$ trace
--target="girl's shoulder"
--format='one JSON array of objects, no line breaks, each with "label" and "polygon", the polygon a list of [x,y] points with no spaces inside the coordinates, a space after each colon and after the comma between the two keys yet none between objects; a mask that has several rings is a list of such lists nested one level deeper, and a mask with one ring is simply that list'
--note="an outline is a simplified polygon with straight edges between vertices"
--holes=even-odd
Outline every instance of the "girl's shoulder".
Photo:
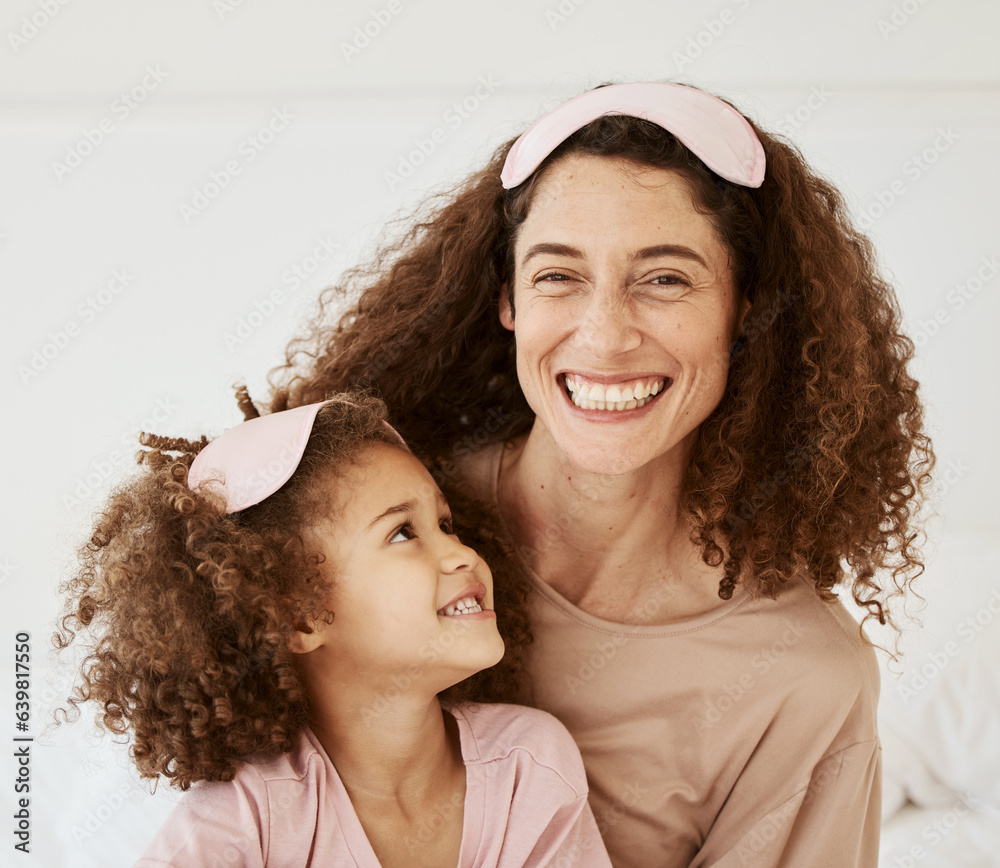
[{"label": "girl's shoulder", "polygon": [[463,703],[447,708],[458,722],[462,738],[463,757],[466,763],[521,762],[547,768],[554,771],[575,789],[584,794],[587,790],[586,780],[579,751],[572,737],[564,725],[555,717],[547,712],[530,707],[501,703]]},{"label": "girl's shoulder", "polygon": [[257,755],[250,757],[237,774],[237,780],[241,779],[244,785],[254,782],[265,784],[280,781],[301,781],[322,772],[329,762],[317,739],[308,728],[303,728],[293,750],[274,755]]},{"label": "girl's shoulder", "polygon": [[[268,854],[280,854],[280,865],[307,865],[315,836],[321,793],[318,778],[325,773],[324,757],[310,731],[304,730],[293,750],[276,756],[252,756],[241,766],[231,781],[199,782],[188,791],[150,844],[136,868],[156,868],[167,865],[237,864],[247,866],[279,865],[279,858],[268,859]],[[314,824],[310,829],[307,818],[313,818]]]}]

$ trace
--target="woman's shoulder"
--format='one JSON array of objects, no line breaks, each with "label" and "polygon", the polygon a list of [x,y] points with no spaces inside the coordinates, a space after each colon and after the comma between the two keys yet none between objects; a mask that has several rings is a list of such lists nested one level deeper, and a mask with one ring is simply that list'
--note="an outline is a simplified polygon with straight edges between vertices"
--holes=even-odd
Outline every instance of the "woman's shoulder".
[{"label": "woman's shoulder", "polygon": [[756,615],[767,620],[756,634],[759,646],[750,660],[754,675],[762,680],[771,670],[779,672],[790,702],[797,698],[820,716],[849,714],[874,726],[874,716],[880,690],[880,675],[874,647],[866,640],[859,624],[840,600],[826,601],[819,596],[810,582],[798,579],[783,588],[775,600],[763,599],[758,603]]},{"label": "woman's shoulder", "polygon": [[874,647],[865,639],[860,622],[852,616],[840,598],[829,600],[821,598],[812,583],[804,578],[791,582],[778,596],[779,616],[787,627],[786,633],[818,658],[827,661],[829,666],[855,671],[876,665]]},{"label": "woman's shoulder", "polygon": [[466,493],[485,503],[493,503],[496,498],[496,484],[500,458],[506,443],[502,441],[488,443],[476,449],[465,449],[455,453],[452,459],[443,463],[441,470],[452,484],[460,486]]}]

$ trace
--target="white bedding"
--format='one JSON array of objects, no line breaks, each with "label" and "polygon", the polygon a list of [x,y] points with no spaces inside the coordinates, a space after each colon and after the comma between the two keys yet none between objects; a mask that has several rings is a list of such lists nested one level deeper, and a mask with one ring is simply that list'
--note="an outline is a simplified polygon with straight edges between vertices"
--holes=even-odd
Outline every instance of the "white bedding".
[{"label": "white bedding", "polygon": [[940,868],[1000,866],[1000,592],[995,569],[1000,551],[983,538],[964,536],[949,539],[938,553],[920,584],[928,600],[921,629],[909,628],[904,637],[905,657],[899,675],[884,671],[880,712],[884,776],[882,868]]}]

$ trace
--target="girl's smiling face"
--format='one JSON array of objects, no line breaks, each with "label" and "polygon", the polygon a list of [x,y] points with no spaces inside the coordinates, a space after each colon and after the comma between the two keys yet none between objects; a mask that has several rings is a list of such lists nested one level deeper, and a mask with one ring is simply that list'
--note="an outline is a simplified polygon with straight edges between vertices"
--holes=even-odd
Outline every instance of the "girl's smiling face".
[{"label": "girl's smiling face", "polygon": [[491,572],[483,560],[452,533],[450,509],[426,468],[411,454],[383,444],[367,450],[337,485],[346,492],[332,522],[315,526],[309,534],[323,551],[333,581],[329,607],[333,613],[332,623],[315,625],[314,644],[323,650],[329,672],[339,679],[367,682],[376,690],[404,674],[409,685],[426,686],[433,694],[501,660],[505,648],[496,626]]},{"label": "girl's smiling face", "polygon": [[727,380],[730,350],[747,307],[732,282],[728,253],[709,218],[695,209],[687,182],[675,172],[638,165],[618,158],[572,155],[555,162],[539,181],[526,219],[520,228],[514,245],[515,277],[501,299],[501,323],[516,334],[518,381],[537,419],[569,461],[591,472],[613,475],[632,471],[680,446],[689,446],[699,425],[720,402]]}]

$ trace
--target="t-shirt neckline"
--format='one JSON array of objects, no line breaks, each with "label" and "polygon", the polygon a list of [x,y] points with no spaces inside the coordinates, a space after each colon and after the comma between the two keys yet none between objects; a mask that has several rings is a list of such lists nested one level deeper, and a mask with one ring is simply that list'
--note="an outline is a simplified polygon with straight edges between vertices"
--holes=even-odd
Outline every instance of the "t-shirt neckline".
[{"label": "t-shirt neckline", "polygon": [[[463,822],[461,843],[458,866],[473,865],[481,846],[483,826],[485,815],[485,789],[478,770],[479,757],[479,747],[464,711],[461,706],[442,706],[443,713],[450,715],[458,725],[462,758],[466,768],[466,788],[463,806]],[[380,864],[337,770],[318,738],[307,726],[305,730],[306,737],[331,771],[334,784],[340,795],[351,807],[350,815],[339,819],[344,838],[351,853],[359,865],[370,864],[374,866]]]}]

